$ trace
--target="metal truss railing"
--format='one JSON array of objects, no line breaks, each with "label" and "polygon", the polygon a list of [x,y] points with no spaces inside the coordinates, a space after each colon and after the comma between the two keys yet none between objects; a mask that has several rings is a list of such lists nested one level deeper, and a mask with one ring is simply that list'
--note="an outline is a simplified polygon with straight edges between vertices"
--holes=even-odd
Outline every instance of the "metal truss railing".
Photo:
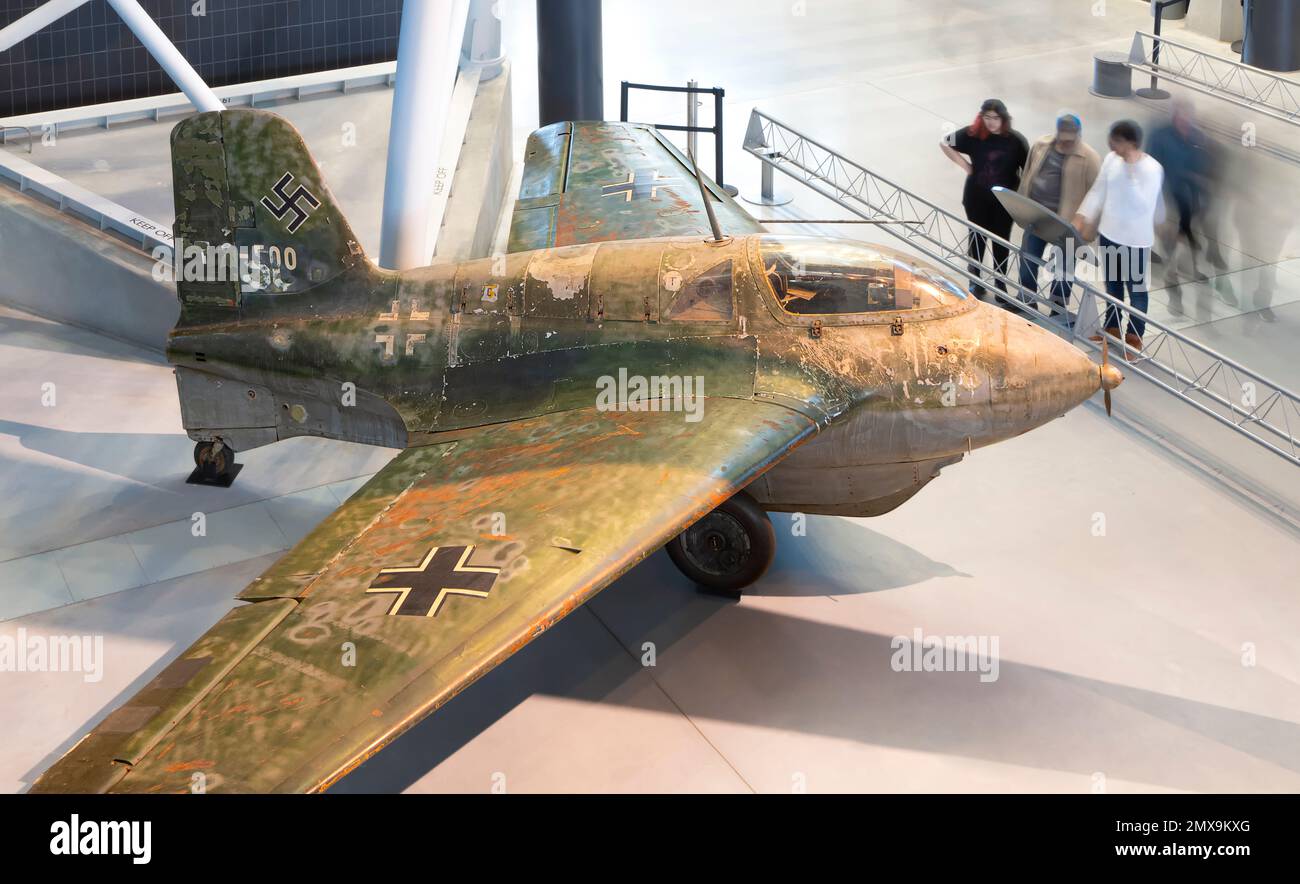
[{"label": "metal truss railing", "polygon": [[[1249,438],[1293,464],[1300,467],[1300,396],[1077,278],[1072,287],[1080,300],[1077,316],[1061,310],[1046,317],[1039,308],[1052,306],[1050,299],[1019,283],[1021,266],[1027,260],[1036,280],[1045,263],[1025,254],[1008,241],[945,210],[756,109],[751,116],[744,147],[751,154],[861,218],[881,222],[878,227],[968,281],[989,287],[980,275],[987,274],[998,287],[997,297],[1087,349],[1100,349],[1088,336],[1097,326],[1079,320],[1113,305],[1123,313],[1142,317],[1148,325],[1143,348],[1124,369],[1139,374],[1203,414]],[[972,262],[967,253],[971,236],[982,236],[1009,250],[1006,266]]]},{"label": "metal truss railing", "polygon": [[1138,31],[1134,36],[1129,59],[1130,68],[1163,78],[1182,86],[1294,125],[1300,125],[1300,83],[1245,64],[1227,59],[1154,35]]}]

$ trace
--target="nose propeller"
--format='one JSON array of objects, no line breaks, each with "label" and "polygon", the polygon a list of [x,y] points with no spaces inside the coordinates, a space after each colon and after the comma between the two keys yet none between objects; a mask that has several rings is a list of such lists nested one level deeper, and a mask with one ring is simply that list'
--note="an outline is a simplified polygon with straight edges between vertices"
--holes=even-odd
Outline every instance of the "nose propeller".
[{"label": "nose propeller", "polygon": [[1109,348],[1107,338],[1103,334],[1102,341],[1102,362],[1099,368],[1100,383],[1104,393],[1104,402],[1107,415],[1110,416],[1112,411],[1112,402],[1111,391],[1124,381],[1124,374],[1109,362]]}]

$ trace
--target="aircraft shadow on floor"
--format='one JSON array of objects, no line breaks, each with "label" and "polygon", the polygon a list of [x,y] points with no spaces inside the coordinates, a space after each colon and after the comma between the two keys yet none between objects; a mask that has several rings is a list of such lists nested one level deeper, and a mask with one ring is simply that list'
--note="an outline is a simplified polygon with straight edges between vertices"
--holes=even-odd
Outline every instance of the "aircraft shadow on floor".
[{"label": "aircraft shadow on floor", "polygon": [[192,469],[192,443],[183,433],[165,434],[77,432],[0,419],[0,435],[12,435],[18,438],[23,448],[136,482],[167,488],[183,486],[187,473],[181,470]]},{"label": "aircraft shadow on floor", "polygon": [[761,581],[746,591],[752,596],[820,596],[873,592],[909,586],[937,577],[971,577],[945,564],[934,561],[913,548],[865,527],[862,521],[835,517],[808,516],[805,528],[806,534],[797,536],[792,533],[798,521],[787,513],[771,513],[770,517],[777,532],[778,555],[771,568]]},{"label": "aircraft shadow on floor", "polygon": [[[359,444],[301,436],[237,456],[249,466],[232,490],[185,484],[193,466],[193,442],[183,434],[148,434],[75,432],[0,419],[0,434],[17,436],[22,447],[68,463],[69,467],[47,463],[31,464],[28,476],[4,483],[9,492],[23,495],[24,518],[35,526],[59,522],[59,537],[39,538],[40,549],[12,551],[14,556],[110,536],[109,525],[124,526],[126,532],[188,517],[195,511],[213,513],[261,500],[276,498],[277,512],[284,515],[318,521],[334,508],[336,502],[321,510],[285,495],[376,472],[393,451]],[[72,465],[102,472],[105,476],[90,475]],[[33,478],[34,474],[52,469],[38,483]],[[321,464],[330,465],[323,475]],[[127,483],[111,480],[114,475]]]},{"label": "aircraft shadow on floor", "polygon": [[[352,793],[397,791],[410,787],[534,693],[594,703],[628,703],[650,712],[674,714],[674,706],[702,726],[713,720],[1078,775],[1080,792],[1089,790],[1096,770],[1110,779],[1194,791],[1231,791],[1237,771],[1222,768],[1221,755],[1190,763],[1206,741],[1300,774],[1300,726],[1286,720],[1002,659],[996,682],[982,683],[978,672],[895,672],[889,664],[895,653],[894,637],[775,613],[770,610],[699,595],[660,552],[335,785],[333,791]],[[655,642],[659,663],[650,675],[662,689],[629,690],[631,680],[646,677],[639,661],[644,641]],[[772,758],[781,771],[807,769],[810,758]],[[509,770],[513,758],[505,757],[484,772],[483,791],[490,789],[489,771]],[[879,535],[870,532],[858,545],[867,557]],[[571,758],[578,783],[588,758]],[[617,641],[580,640],[603,630]],[[926,780],[915,788],[930,791],[946,788]],[[961,792],[972,786],[955,781],[946,787]],[[819,742],[796,743],[815,753]],[[867,789],[860,778],[846,789]],[[974,788],[987,787],[988,770]],[[1015,656],[1003,643],[1001,654]]]},{"label": "aircraft shadow on floor", "polygon": [[119,341],[102,334],[56,321],[29,317],[6,309],[0,316],[0,346],[28,350],[47,358],[52,353],[94,357],[124,362],[168,366],[162,349],[152,350],[141,345]]}]

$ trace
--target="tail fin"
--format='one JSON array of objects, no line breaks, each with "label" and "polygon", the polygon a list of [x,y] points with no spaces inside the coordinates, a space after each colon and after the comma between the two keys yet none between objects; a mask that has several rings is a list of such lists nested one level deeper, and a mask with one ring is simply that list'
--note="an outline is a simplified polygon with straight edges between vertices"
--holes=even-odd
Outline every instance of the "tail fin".
[{"label": "tail fin", "polygon": [[173,270],[182,311],[177,327],[231,321],[292,303],[311,303],[319,309],[321,291],[304,300],[300,296],[345,277],[378,275],[366,259],[358,240],[325,185],[319,169],[295,127],[274,114],[249,108],[197,114],[174,127],[171,138],[176,218],[174,228],[176,243]]}]

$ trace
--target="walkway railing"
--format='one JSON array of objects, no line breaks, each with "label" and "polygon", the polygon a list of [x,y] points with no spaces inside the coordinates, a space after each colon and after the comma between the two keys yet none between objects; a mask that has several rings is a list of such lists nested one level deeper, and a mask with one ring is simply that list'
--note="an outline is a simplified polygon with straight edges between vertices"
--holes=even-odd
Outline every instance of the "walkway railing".
[{"label": "walkway railing", "polygon": [[1134,36],[1128,64],[1132,69],[1161,77],[1189,89],[1220,99],[1285,122],[1300,126],[1300,82],[1148,33],[1138,31]]}]

